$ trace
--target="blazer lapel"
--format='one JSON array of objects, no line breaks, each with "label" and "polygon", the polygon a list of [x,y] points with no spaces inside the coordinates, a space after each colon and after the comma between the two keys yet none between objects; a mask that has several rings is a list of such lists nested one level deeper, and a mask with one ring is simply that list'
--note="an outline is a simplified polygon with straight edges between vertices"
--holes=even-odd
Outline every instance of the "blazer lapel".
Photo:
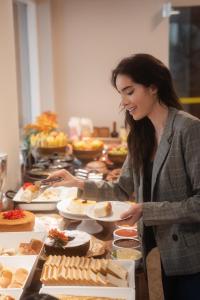
[{"label": "blazer lapel", "polygon": [[172,142],[173,132],[173,124],[177,111],[177,109],[173,108],[169,108],[169,113],[167,121],[161,140],[156,153],[153,165],[152,175],[151,192],[151,201],[153,201],[153,195],[156,182],[159,172],[162,166],[169,151],[171,142]]}]

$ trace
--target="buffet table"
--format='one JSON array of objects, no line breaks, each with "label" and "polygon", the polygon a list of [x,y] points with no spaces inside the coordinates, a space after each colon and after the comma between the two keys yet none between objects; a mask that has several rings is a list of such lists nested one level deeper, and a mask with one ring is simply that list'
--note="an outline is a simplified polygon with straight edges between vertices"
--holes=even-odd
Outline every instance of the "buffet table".
[{"label": "buffet table", "polygon": [[[96,238],[101,240],[104,241],[105,249],[105,251],[103,255],[99,256],[100,257],[110,258],[112,241],[113,237],[112,236],[113,231],[115,227],[114,223],[110,223],[100,222],[103,227],[103,231],[95,235]],[[148,293],[148,289],[145,276],[142,268],[140,265],[140,268],[136,269],[135,276],[136,295],[135,299],[138,300],[149,300]],[[22,300],[25,300],[27,297],[29,295],[36,292],[39,292],[41,285],[40,279],[42,268],[44,262],[43,255],[39,260],[30,286],[26,289],[22,298]],[[65,219],[62,220],[62,225],[63,225],[65,229],[76,229],[77,225],[81,222],[77,221],[75,222],[71,220]],[[52,214],[48,214],[49,217],[54,216],[52,217],[60,218],[58,215]],[[42,214],[40,213],[35,215],[40,217],[45,215],[47,214]]]}]

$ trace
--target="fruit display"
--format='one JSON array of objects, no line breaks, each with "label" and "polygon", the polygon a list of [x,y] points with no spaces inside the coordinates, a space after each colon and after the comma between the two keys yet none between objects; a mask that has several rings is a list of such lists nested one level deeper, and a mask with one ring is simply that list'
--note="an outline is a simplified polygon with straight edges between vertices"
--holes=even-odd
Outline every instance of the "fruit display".
[{"label": "fruit display", "polygon": [[110,150],[109,148],[108,155],[108,159],[112,161],[113,163],[118,165],[118,164],[120,165],[124,163],[122,162],[124,162],[128,152],[127,147],[127,145],[125,145],[119,144],[121,145],[113,146]]},{"label": "fruit display", "polygon": [[74,141],[72,145],[74,154],[78,159],[82,161],[87,162],[94,160],[100,157],[101,156],[104,145],[104,144],[101,140],[88,138],[82,140]]},{"label": "fruit display", "polygon": [[119,145],[112,147],[108,152],[108,154],[115,155],[123,155],[121,156],[127,155],[127,146],[125,145]]},{"label": "fruit display", "polygon": [[82,140],[74,141],[72,145],[74,150],[97,150],[101,149],[102,151],[104,144],[101,140],[95,139],[86,139]]},{"label": "fruit display", "polygon": [[30,140],[31,147],[44,148],[52,148],[65,147],[67,144],[67,137],[65,133],[61,131],[54,131],[56,130],[49,132],[41,132],[34,134],[31,135]]},{"label": "fruit display", "polygon": [[24,141],[26,145],[27,148],[42,149],[50,149],[50,151],[53,149],[58,149],[66,147],[68,142],[67,135],[62,131],[57,128],[59,128],[56,114],[52,112],[43,112],[42,114],[37,117],[35,122],[30,124],[27,124],[24,128]]}]

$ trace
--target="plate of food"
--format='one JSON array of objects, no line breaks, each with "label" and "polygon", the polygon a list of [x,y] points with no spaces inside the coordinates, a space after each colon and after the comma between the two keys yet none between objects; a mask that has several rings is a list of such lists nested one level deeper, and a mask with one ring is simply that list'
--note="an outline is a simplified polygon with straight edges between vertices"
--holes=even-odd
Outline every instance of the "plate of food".
[{"label": "plate of food", "polygon": [[69,200],[73,198],[77,195],[77,188],[57,187],[51,187],[47,188],[44,190],[40,190],[40,188],[35,185],[31,183],[25,183],[19,190],[16,194],[13,199],[13,201],[17,204],[18,208],[22,209],[35,211],[46,210],[55,210],[56,208],[57,202],[58,202],[63,199]]},{"label": "plate of food", "polygon": [[96,203],[97,202],[93,200],[89,200],[78,198],[74,198],[76,199],[72,199],[69,201],[64,200],[58,203],[57,208],[61,214],[62,216],[73,219],[79,219],[77,220],[84,219],[88,219],[88,217],[86,213],[86,209]]},{"label": "plate of food", "polygon": [[122,213],[128,210],[131,206],[131,204],[126,202],[116,201],[102,201],[88,207],[86,211],[87,216],[93,219],[100,221],[110,222],[114,222],[122,220],[120,216],[121,216]]}]

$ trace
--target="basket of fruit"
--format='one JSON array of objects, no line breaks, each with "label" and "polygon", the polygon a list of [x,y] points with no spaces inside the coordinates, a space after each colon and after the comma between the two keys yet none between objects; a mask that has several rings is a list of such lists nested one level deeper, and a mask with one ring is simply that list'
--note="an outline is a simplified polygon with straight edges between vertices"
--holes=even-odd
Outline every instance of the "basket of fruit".
[{"label": "basket of fruit", "polygon": [[49,132],[40,132],[36,134],[33,134],[30,139],[31,145],[32,148],[40,155],[46,155],[56,153],[64,153],[66,152],[67,142],[67,137],[65,133],[61,131],[54,131],[56,130]]},{"label": "basket of fruit", "polygon": [[125,145],[116,145],[118,146],[113,146],[110,150],[109,148],[108,155],[108,159],[112,161],[115,164],[119,164],[119,165],[123,164],[126,158],[128,150],[127,152],[127,146]]},{"label": "basket of fruit", "polygon": [[82,140],[74,141],[72,145],[73,149],[73,153],[75,157],[76,157],[80,160],[86,162],[90,162],[88,161],[94,160],[98,158],[102,155],[102,152],[104,145],[102,141],[97,139],[86,139]]}]

